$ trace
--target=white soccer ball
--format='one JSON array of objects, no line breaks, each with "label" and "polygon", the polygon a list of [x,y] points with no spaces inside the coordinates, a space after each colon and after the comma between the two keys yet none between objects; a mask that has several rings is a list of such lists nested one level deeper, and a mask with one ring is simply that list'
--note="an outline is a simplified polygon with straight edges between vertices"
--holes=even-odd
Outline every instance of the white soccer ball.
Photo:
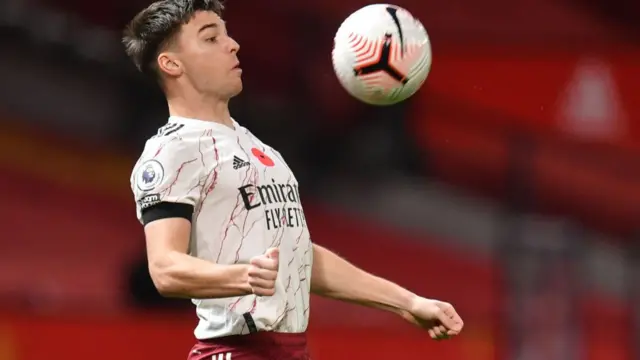
[{"label": "white soccer ball", "polygon": [[432,61],[432,53],[429,37],[423,25],[405,9],[397,6],[385,4],[373,4],[362,8],[349,16],[341,25],[335,37],[332,55],[333,67],[342,86],[355,98],[372,105],[390,105],[403,101],[417,92],[428,76]]}]

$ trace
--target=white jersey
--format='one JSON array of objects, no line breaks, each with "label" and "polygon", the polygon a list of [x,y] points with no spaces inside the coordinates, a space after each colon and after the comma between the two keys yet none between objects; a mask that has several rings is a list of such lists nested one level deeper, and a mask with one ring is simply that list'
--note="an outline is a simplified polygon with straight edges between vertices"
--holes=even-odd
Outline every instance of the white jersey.
[{"label": "white jersey", "polygon": [[263,254],[269,247],[278,247],[280,251],[280,265],[275,295],[270,297],[247,296],[217,299],[193,300],[200,321],[195,330],[196,339],[206,339],[237,334],[248,334],[252,326],[246,318],[249,313],[258,331],[304,332],[308,324],[311,269],[313,251],[301,204],[296,178],[278,152],[263,143],[234,121],[235,129],[216,123],[170,116],[168,124],[162,127],[155,136],[148,140],[144,150],[133,171],[131,182],[137,205],[138,218],[142,220],[141,211],[160,202],[175,202],[193,206],[190,255],[219,264],[247,264],[252,257]]}]

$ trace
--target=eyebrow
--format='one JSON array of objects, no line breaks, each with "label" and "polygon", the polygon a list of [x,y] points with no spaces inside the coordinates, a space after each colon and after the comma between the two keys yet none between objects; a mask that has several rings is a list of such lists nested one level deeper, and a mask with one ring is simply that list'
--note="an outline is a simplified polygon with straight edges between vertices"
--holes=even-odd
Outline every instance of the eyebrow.
[{"label": "eyebrow", "polygon": [[[219,24],[215,23],[210,23],[202,26],[198,31],[199,34],[205,30],[210,28],[215,29],[219,28]],[[224,25],[224,22],[223,23]]]},{"label": "eyebrow", "polygon": [[218,24],[214,23],[210,23],[202,26],[198,31],[198,33],[200,33],[207,29],[211,28],[216,29],[218,28]]}]

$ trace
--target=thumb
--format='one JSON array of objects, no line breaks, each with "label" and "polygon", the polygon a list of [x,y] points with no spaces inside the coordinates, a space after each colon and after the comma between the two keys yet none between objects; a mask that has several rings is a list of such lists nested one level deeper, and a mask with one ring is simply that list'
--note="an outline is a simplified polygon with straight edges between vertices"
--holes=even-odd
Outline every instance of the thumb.
[{"label": "thumb", "polygon": [[274,260],[278,260],[279,256],[279,249],[277,248],[270,248],[265,252],[265,256],[269,258]]}]

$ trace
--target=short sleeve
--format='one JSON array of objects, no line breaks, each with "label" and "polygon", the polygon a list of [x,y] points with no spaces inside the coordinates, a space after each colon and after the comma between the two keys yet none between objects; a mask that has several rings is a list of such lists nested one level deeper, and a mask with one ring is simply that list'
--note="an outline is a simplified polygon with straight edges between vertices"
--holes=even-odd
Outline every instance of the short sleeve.
[{"label": "short sleeve", "polygon": [[201,194],[201,180],[202,168],[196,152],[190,151],[189,144],[179,140],[175,140],[164,144],[157,144],[149,142],[133,171],[131,178],[131,186],[136,201],[138,218],[145,225],[154,220],[170,217],[181,217],[190,220],[195,208],[199,203]]}]

